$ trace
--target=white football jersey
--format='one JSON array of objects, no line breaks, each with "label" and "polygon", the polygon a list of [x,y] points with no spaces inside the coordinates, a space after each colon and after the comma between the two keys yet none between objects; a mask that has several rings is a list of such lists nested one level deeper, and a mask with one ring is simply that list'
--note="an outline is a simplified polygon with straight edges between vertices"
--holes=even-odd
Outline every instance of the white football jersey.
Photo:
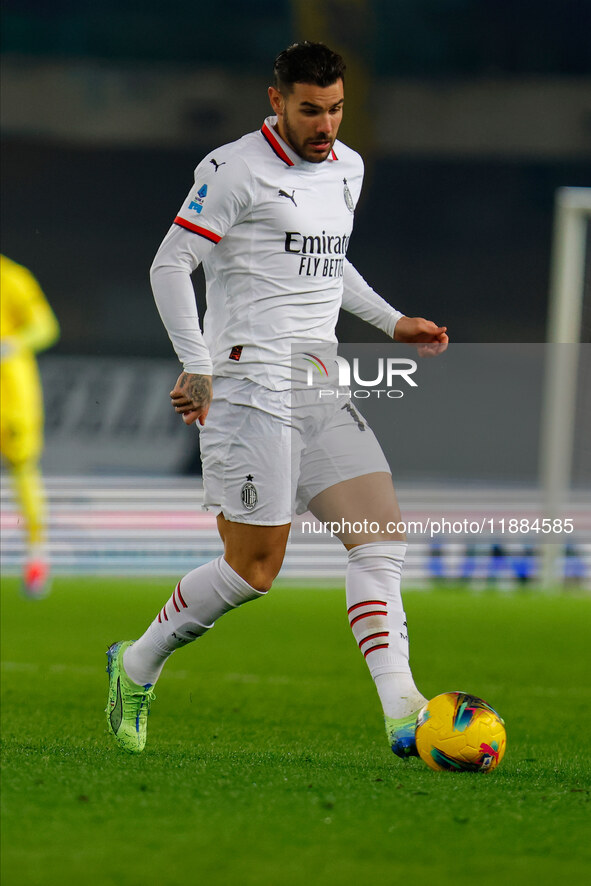
[{"label": "white football jersey", "polygon": [[[290,386],[292,349],[304,350],[309,343],[336,344],[335,328],[343,297],[343,281],[350,281],[344,306],[392,334],[400,314],[376,294],[345,259],[363,179],[363,162],[358,154],[337,140],[328,159],[316,164],[301,159],[273,128],[277,118],[269,117],[262,128],[208,154],[195,170],[195,181],[155,259],[151,275],[156,302],[179,358],[187,371],[246,378],[277,391]],[[201,262],[205,271],[207,300],[203,335],[201,339],[189,274]]]}]

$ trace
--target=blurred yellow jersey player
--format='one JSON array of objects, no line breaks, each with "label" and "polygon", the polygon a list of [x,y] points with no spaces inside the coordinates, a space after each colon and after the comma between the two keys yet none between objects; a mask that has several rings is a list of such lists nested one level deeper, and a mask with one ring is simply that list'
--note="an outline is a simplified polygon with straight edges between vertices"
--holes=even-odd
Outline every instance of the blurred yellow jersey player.
[{"label": "blurred yellow jersey player", "polygon": [[49,566],[46,553],[46,517],[45,496],[39,464],[43,443],[43,405],[41,385],[35,354],[55,343],[59,336],[59,326],[55,316],[35,278],[27,269],[4,256],[0,256],[0,329],[1,351],[0,388],[0,452],[13,477],[18,504],[24,520],[27,537],[27,556],[24,567],[23,590],[29,597],[42,597],[49,589]]}]

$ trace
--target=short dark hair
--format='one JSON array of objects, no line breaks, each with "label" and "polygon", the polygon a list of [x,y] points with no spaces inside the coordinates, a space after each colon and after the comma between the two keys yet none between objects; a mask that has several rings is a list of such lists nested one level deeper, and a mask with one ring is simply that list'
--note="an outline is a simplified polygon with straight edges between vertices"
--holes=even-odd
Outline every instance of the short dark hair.
[{"label": "short dark hair", "polygon": [[282,51],[275,60],[274,67],[275,86],[278,90],[291,92],[295,83],[308,83],[323,87],[330,86],[340,79],[344,81],[345,63],[342,57],[322,43],[303,41],[291,45]]}]

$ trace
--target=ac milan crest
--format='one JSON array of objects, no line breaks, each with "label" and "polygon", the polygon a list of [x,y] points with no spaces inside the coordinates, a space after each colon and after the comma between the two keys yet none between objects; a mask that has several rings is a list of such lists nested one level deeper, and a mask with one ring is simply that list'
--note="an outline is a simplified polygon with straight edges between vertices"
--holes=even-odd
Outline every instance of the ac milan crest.
[{"label": "ac milan crest", "polygon": [[344,190],[343,190],[345,202],[348,209],[352,214],[354,211],[354,204],[353,200],[346,178],[343,179],[344,186]]},{"label": "ac milan crest", "polygon": [[247,482],[243,484],[241,491],[241,500],[244,507],[248,510],[253,510],[257,503],[258,499],[258,493],[256,487],[252,482],[253,476],[249,474],[246,478]]}]

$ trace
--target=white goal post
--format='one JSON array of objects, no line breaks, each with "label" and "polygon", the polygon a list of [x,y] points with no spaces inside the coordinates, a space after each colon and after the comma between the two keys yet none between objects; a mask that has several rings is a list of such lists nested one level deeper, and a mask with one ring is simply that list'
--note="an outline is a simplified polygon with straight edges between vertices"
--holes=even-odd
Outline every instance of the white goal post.
[{"label": "white goal post", "polygon": [[[543,497],[544,517],[564,517],[563,510],[567,501],[571,481],[577,390],[577,374],[583,310],[587,224],[591,218],[591,188],[564,187],[556,191],[553,242],[552,250],[547,340],[550,346],[546,363],[540,445],[540,481]],[[557,574],[557,562],[561,552],[561,545],[549,541],[542,548],[541,583],[546,589],[561,583],[561,579]]]}]

